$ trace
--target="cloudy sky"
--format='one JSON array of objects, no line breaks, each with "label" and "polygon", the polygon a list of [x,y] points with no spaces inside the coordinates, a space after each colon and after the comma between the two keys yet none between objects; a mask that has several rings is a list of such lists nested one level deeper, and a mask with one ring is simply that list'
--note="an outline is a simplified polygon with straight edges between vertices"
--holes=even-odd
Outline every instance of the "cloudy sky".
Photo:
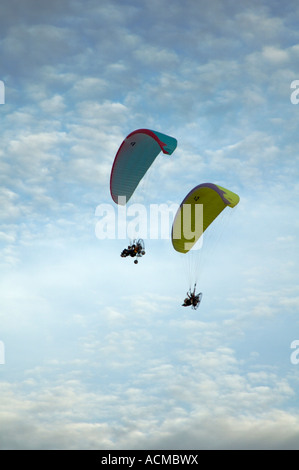
[{"label": "cloudy sky", "polygon": [[[1,104],[0,199],[0,449],[299,449],[299,356],[290,344],[299,340],[298,217],[298,128],[299,106],[291,102],[292,82],[299,79],[299,6],[296,0],[282,4],[278,1],[129,0],[2,0],[0,7],[0,79],[5,87],[5,104]],[[184,260],[173,250],[169,239],[145,239],[147,253],[137,266],[119,256],[128,240],[99,239],[96,235],[97,206],[112,203],[109,190],[110,171],[116,151],[126,135],[138,128],[150,128],[175,137],[179,143],[171,158],[160,154],[137,194],[136,202],[178,204],[195,185],[212,181],[240,194],[240,201],[199,272],[199,283],[204,297],[197,312],[180,306],[189,284]]]}]

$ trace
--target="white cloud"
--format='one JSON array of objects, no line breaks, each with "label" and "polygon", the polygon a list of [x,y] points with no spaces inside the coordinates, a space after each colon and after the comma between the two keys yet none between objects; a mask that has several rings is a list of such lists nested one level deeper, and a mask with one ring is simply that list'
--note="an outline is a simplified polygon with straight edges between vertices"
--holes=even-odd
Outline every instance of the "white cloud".
[{"label": "white cloud", "polygon": [[[225,448],[298,448],[298,414],[295,402],[297,373],[289,358],[289,343],[296,337],[298,301],[297,262],[297,108],[290,103],[290,81],[297,79],[298,33],[289,7],[249,1],[224,6],[222,2],[153,2],[87,1],[82,9],[79,2],[54,1],[43,5],[29,0],[22,2],[3,3],[1,53],[3,79],[6,89],[0,158],[1,182],[0,263],[4,273],[1,282],[1,341],[5,342],[6,364],[1,366],[1,388],[0,419],[4,429],[0,439],[2,449]],[[138,267],[119,256],[125,240],[96,240],[94,211],[99,202],[110,202],[109,175],[115,153],[127,133],[145,126],[177,137],[179,147],[170,158],[160,155],[149,178],[144,200],[179,203],[192,186],[209,180],[230,188],[242,196],[238,214],[224,233],[220,249],[211,254],[211,263],[200,272],[204,296],[199,311],[183,310],[180,304],[189,284],[182,266],[168,241],[147,241],[146,255]]]},{"label": "white cloud", "polygon": [[289,57],[288,52],[284,50],[270,46],[265,46],[267,47],[264,47],[262,52],[263,58],[271,63],[273,63],[276,65],[283,65],[288,61]]},{"label": "white cloud", "polygon": [[40,105],[43,111],[47,113],[53,114],[57,114],[62,113],[66,108],[63,97],[57,94],[52,97],[48,99],[43,100]]},{"label": "white cloud", "polygon": [[21,215],[21,211],[20,207],[18,203],[18,195],[14,192],[8,189],[9,188],[4,188],[2,187],[0,191],[0,207],[1,207],[0,211],[0,216],[2,220],[10,220],[8,219],[14,220],[19,216]]},{"label": "white cloud", "polygon": [[[33,376],[41,371],[31,371],[31,376],[22,387],[1,383],[1,422],[5,423],[5,433],[1,438],[1,449],[135,449],[141,448],[154,449],[235,449],[239,448],[274,449],[297,449],[298,419],[293,414],[279,410],[276,404],[294,393],[285,380],[281,381],[273,374],[263,372],[249,374],[247,378],[233,371],[237,364],[232,351],[220,348],[217,352],[217,360],[209,367],[203,366],[206,354],[202,353],[202,364],[196,363],[196,375],[184,360],[179,366],[161,361],[149,367],[143,364],[144,373],[140,374],[140,361],[134,375],[129,376],[122,385],[114,384],[112,393],[103,393],[100,387],[97,393],[88,390],[82,381],[66,378],[56,370],[56,379],[52,385],[46,382],[38,388]],[[30,430],[31,440],[27,441],[24,426]],[[95,373],[86,365],[85,374]],[[99,361],[98,375],[103,367]],[[281,429],[287,430],[282,438]],[[113,381],[113,368],[109,375]],[[60,439],[62,429],[64,438]],[[109,354],[115,354],[114,348]],[[104,391],[106,386],[101,382]]]},{"label": "white cloud", "polygon": [[153,67],[153,68],[157,67],[168,70],[178,66],[180,61],[176,53],[172,52],[174,51],[163,49],[162,51],[160,48],[147,45],[141,45],[134,53],[136,57],[140,62]]}]

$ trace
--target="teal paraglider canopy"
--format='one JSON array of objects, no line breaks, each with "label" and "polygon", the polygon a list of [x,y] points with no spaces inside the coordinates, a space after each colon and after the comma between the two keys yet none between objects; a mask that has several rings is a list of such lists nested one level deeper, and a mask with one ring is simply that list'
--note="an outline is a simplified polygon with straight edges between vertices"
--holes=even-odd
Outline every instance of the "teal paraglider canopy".
[{"label": "teal paraglider canopy", "polygon": [[111,172],[110,181],[110,190],[113,201],[124,206],[129,200],[133,194],[139,183],[158,155],[162,151],[164,154],[171,155],[176,148],[178,141],[174,138],[156,131],[145,129],[138,129],[129,134],[122,143],[115,157]]}]

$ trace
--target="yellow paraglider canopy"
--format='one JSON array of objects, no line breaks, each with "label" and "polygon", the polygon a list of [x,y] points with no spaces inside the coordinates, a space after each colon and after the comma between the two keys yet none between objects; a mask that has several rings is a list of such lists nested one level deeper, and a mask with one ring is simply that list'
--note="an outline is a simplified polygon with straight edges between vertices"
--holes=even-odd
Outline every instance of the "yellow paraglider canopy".
[{"label": "yellow paraglider canopy", "polygon": [[172,228],[172,243],[175,250],[182,253],[187,253],[195,244],[203,233],[216,218],[227,206],[231,207],[235,207],[238,203],[240,199],[238,195],[227,189],[215,184],[209,183],[205,183],[197,186],[189,192],[182,202],[176,214]]}]

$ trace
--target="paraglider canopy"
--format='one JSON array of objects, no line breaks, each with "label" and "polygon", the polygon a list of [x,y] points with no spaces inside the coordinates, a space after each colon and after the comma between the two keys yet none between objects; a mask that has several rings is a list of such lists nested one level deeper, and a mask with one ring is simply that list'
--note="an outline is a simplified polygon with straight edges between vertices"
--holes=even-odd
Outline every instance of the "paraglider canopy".
[{"label": "paraglider canopy", "polygon": [[[175,250],[182,253],[187,253],[195,244],[203,233],[216,218],[227,206],[232,207],[236,206],[239,201],[239,196],[231,191],[215,184],[209,183],[204,183],[193,188],[187,195],[182,202],[176,214],[172,228],[172,243]],[[203,210],[197,210],[201,208]]]},{"label": "paraglider canopy", "polygon": [[158,155],[161,151],[165,154],[171,155],[177,146],[177,140],[174,138],[156,131],[145,129],[138,129],[129,134],[122,143],[115,157],[111,172],[110,181],[110,190],[112,198],[117,204],[125,205],[129,200],[143,177]]}]

